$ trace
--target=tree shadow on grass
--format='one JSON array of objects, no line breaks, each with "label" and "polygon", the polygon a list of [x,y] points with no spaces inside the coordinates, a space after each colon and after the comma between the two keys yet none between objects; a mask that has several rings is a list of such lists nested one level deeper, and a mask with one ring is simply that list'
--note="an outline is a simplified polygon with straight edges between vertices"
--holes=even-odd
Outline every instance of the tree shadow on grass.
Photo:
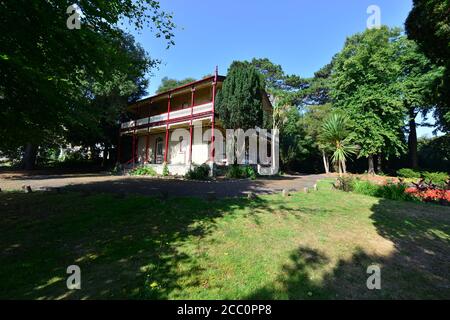
[{"label": "tree shadow on grass", "polygon": [[[180,198],[148,197],[136,195],[67,192],[63,188],[57,192],[11,193],[0,195],[0,207],[4,208],[0,222],[0,251],[2,258],[0,298],[38,299],[139,298],[165,299],[176,289],[201,286],[199,275],[206,270],[197,263],[202,253],[203,239],[215,230],[216,220],[226,215],[232,218],[235,210],[244,210],[246,215],[252,216],[255,208],[268,210],[266,200],[258,197],[254,199],[238,198],[212,201],[196,198]],[[66,267],[74,264],[80,266],[82,274],[82,289],[70,291],[66,287]],[[195,239],[196,248],[187,251],[178,249],[188,239]]]},{"label": "tree shadow on grass", "polygon": [[[340,259],[335,263],[330,264],[331,257],[319,250],[307,247],[300,247],[290,255],[290,261],[282,266],[278,279],[273,283],[267,284],[245,298],[252,299],[450,299],[450,209],[431,205],[417,204],[386,200],[381,199],[377,204],[373,205],[371,218],[379,235],[393,243],[394,249],[390,254],[380,254],[369,252],[364,248],[358,247],[349,259]],[[367,268],[373,264],[381,267],[381,290],[369,290],[367,286],[368,273]],[[325,270],[331,265],[331,270]]]},{"label": "tree shadow on grass", "polygon": [[[294,214],[303,209],[286,205],[285,199],[276,197],[251,199],[237,198],[212,201],[196,198],[171,198],[116,194],[103,194],[64,192],[64,188],[60,193],[53,192],[28,194],[18,193],[0,194],[0,253],[2,258],[0,298],[48,299],[67,298],[73,299],[88,298],[110,299],[115,298],[144,298],[161,299],[177,297],[174,292],[203,287],[202,276],[208,267],[198,263],[205,254],[206,238],[216,229],[218,220],[233,219],[236,212],[254,219],[255,224],[260,223],[258,213],[280,211],[276,214]],[[250,299],[363,299],[450,298],[449,261],[450,209],[436,206],[380,200],[372,208],[371,219],[379,235],[392,242],[395,250],[383,255],[368,251],[366,247],[356,248],[350,258],[336,260],[325,252],[306,246],[301,246],[291,254],[290,259],[281,268],[279,278],[273,283],[266,284],[246,297]],[[82,271],[82,291],[69,291],[66,287],[66,266],[78,264]],[[380,265],[382,273],[382,290],[367,290],[367,267],[374,264]],[[187,242],[193,248],[180,250]],[[315,214],[314,210],[306,210],[305,214]]]}]

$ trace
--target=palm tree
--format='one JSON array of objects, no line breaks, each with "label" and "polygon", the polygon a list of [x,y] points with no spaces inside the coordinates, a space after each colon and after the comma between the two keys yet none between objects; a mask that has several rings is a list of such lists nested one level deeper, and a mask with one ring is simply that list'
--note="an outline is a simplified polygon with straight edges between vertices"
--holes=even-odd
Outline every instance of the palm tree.
[{"label": "palm tree", "polygon": [[346,161],[351,154],[356,154],[358,150],[358,146],[351,143],[352,138],[349,129],[349,121],[346,116],[339,114],[333,114],[323,122],[320,138],[320,145],[327,146],[332,150],[333,154],[331,158],[332,162],[338,169],[339,174],[346,173]]}]

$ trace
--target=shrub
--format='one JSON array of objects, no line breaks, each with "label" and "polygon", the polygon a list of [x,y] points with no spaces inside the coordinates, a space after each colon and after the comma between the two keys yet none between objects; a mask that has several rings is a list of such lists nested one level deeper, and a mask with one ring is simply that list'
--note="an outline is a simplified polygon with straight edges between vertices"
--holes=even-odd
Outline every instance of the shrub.
[{"label": "shrub", "polygon": [[354,192],[370,196],[377,196],[379,188],[379,186],[369,182],[370,181],[357,180],[355,180],[351,182],[351,187],[350,189]]},{"label": "shrub", "polygon": [[348,192],[352,191],[356,193],[375,197],[388,199],[393,200],[401,200],[408,201],[417,200],[412,196],[406,192],[407,186],[402,183],[394,184],[396,183],[389,183],[385,185],[378,185],[366,180],[355,179],[350,176],[344,176],[338,178],[335,187],[341,190]]},{"label": "shrub", "polygon": [[377,186],[378,190],[376,196],[382,198],[393,200],[397,200],[410,201],[414,200],[414,199],[411,195],[406,192],[407,187],[405,184],[401,183],[396,184],[392,183],[389,184],[381,186]]},{"label": "shrub", "polygon": [[226,177],[228,178],[235,179],[242,179],[249,178],[253,180],[256,179],[257,175],[253,167],[249,166],[245,166],[233,165],[228,168],[228,169],[226,173]]},{"label": "shrub", "polygon": [[338,176],[336,183],[334,185],[335,188],[342,191],[349,192],[353,190],[354,182],[355,181],[356,181],[352,176],[348,175]]},{"label": "shrub", "polygon": [[168,164],[165,162],[164,161],[163,167],[162,176],[167,176],[171,173],[169,173]]},{"label": "shrub", "polygon": [[195,166],[188,171],[185,176],[185,178],[193,180],[208,180],[209,178],[210,167],[206,164],[202,164],[201,166]]},{"label": "shrub", "polygon": [[412,169],[406,168],[402,168],[404,169],[400,169],[397,171],[397,175],[400,177],[407,178],[412,178],[417,179],[421,177],[421,173]]},{"label": "shrub", "polygon": [[244,177],[249,178],[252,180],[255,180],[257,176],[257,175],[253,167],[249,166],[244,166],[243,168],[242,166],[243,175]]},{"label": "shrub", "polygon": [[443,172],[423,172],[423,176],[425,179],[425,180],[433,183],[439,186],[440,187],[444,187],[446,183],[449,178],[448,174]]},{"label": "shrub", "polygon": [[226,177],[229,178],[241,178],[241,171],[238,165],[233,165],[229,166],[226,173]]},{"label": "shrub", "polygon": [[397,171],[398,176],[409,179],[418,179],[423,177],[427,182],[431,182],[435,184],[440,187],[444,187],[446,183],[446,182],[449,178],[448,174],[444,172],[426,172],[428,171],[422,172],[416,171],[412,169],[405,168]]},{"label": "shrub", "polygon": [[147,166],[144,166],[136,168],[130,172],[130,175],[135,176],[156,176],[157,174],[155,170],[151,167]]}]

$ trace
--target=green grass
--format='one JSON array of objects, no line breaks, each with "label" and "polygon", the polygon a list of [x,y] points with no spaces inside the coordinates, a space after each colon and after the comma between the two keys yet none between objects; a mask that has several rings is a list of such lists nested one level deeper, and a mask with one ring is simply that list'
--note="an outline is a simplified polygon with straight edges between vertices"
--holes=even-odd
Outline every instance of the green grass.
[{"label": "green grass", "polygon": [[[311,299],[450,298],[450,246],[450,208],[423,204],[388,200],[331,190],[328,183],[320,183],[318,192],[292,194],[288,199],[276,194],[252,199],[232,199],[213,201],[185,198],[164,200],[142,196],[96,195],[77,193],[0,193],[0,245],[2,265],[0,269],[0,298],[51,299],[128,298],[143,299]],[[369,291],[366,287],[366,268],[372,264],[380,264],[382,272],[382,291]],[[70,291],[66,289],[66,267],[72,264],[81,266],[82,290]]]}]

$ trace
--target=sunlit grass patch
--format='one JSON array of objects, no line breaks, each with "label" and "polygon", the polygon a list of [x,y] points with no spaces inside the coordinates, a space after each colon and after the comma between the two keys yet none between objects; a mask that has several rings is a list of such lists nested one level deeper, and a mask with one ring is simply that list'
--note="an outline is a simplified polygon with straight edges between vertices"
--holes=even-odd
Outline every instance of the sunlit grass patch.
[{"label": "sunlit grass patch", "polygon": [[[413,203],[392,201],[332,190],[330,180],[318,183],[319,191],[307,193],[300,192],[284,198],[281,194],[260,196],[255,199],[229,199],[210,201],[194,198],[164,199],[134,195],[120,196],[111,194],[53,193],[0,193],[0,249],[2,258],[0,298],[19,298],[42,299],[71,298],[242,299],[427,298],[449,298],[450,208]],[[372,264],[380,265],[383,273],[383,288],[379,291],[369,291],[366,286],[367,267]],[[82,271],[82,290],[70,291],[66,288],[66,267],[72,264],[78,264]]]}]

